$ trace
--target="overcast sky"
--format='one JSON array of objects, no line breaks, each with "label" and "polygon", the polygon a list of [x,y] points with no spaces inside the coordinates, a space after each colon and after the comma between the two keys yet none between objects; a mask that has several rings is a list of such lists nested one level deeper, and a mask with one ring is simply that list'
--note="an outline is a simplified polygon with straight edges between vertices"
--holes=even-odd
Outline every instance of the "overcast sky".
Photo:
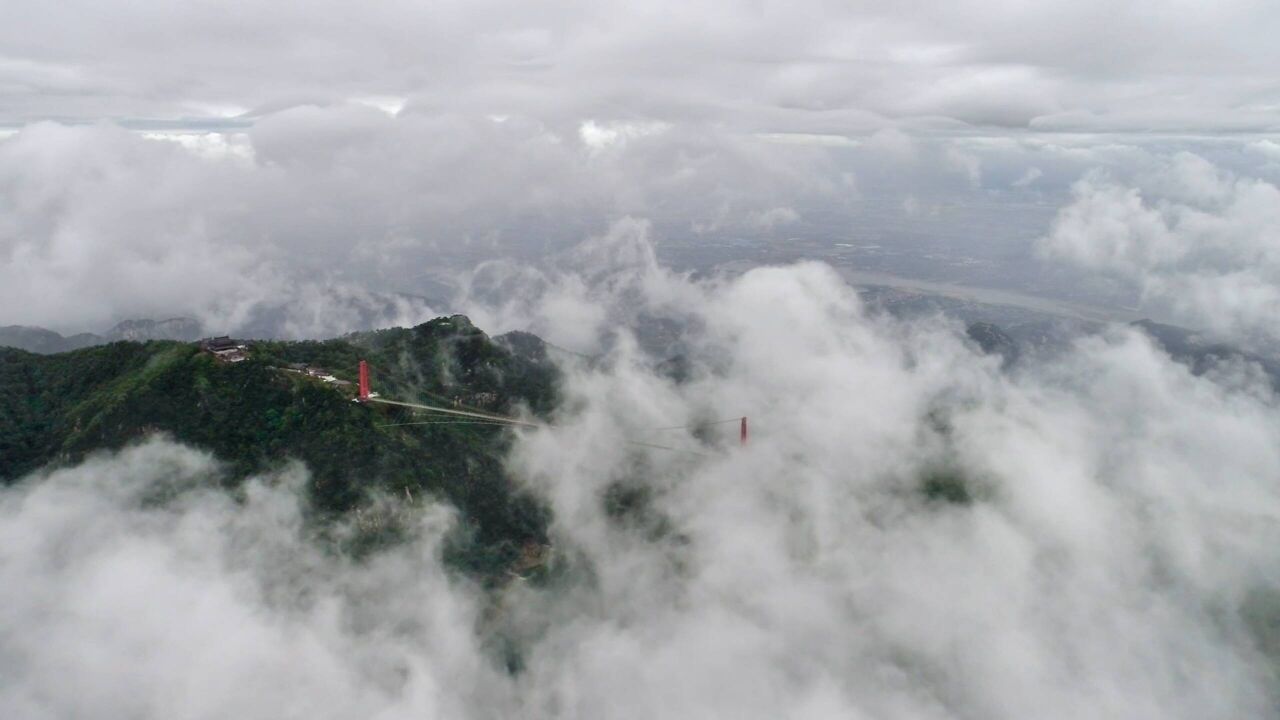
[{"label": "overcast sky", "polygon": [[571,124],[590,117],[611,120],[713,123],[751,132],[861,133],[890,125],[959,130],[1269,131],[1277,128],[1280,99],[1275,73],[1280,54],[1275,42],[1280,7],[1266,1],[1119,3],[1091,0],[1064,2],[652,2],[322,2],[63,2],[8,0],[0,36],[0,122],[14,126],[41,119],[221,122],[253,118],[295,104],[357,100],[456,112],[532,116]]},{"label": "overcast sky", "polygon": [[[357,563],[316,547],[305,522],[307,469],[294,464],[250,481],[234,499],[219,491],[227,470],[207,452],[160,437],[0,487],[0,715],[7,718],[562,717],[1189,718],[1268,718],[1280,707],[1280,403],[1258,365],[1225,358],[1195,375],[1132,327],[1116,326],[1010,364],[980,352],[957,322],[878,315],[828,264],[802,261],[699,276],[663,264],[671,248],[803,247],[796,237],[986,269],[987,280],[1047,294],[1046,277],[1078,294],[1260,347],[1280,345],[1280,2],[1270,1],[637,2],[0,0],[0,323],[99,332],[122,318],[196,316],[211,333],[330,336],[360,327],[411,324],[459,308],[489,333],[528,328],[557,345],[599,355],[580,366],[566,353],[561,406],[548,425],[513,436],[504,468],[552,509],[550,536],[563,581],[508,585],[497,603],[440,565],[451,512],[427,500],[381,503],[370,512],[402,512],[409,540]],[[642,316],[677,327],[686,379],[676,383],[619,328]],[[656,521],[618,522],[602,499],[617,482],[646,491]],[[752,441],[695,438],[671,427],[749,414]],[[960,478],[973,496],[960,505],[925,499],[925,478]],[[511,674],[496,657],[495,638],[519,648],[527,669]],[[636,438],[696,449],[694,454],[649,452]]]},{"label": "overcast sky", "polygon": [[[480,260],[512,254],[538,259],[573,246],[627,217],[651,221],[657,246],[749,235],[783,243],[796,234],[877,245],[924,237],[935,257],[992,264],[983,281],[1135,305],[1140,313],[1222,329],[1254,331],[1275,305],[1279,262],[1264,252],[1280,211],[1264,198],[1280,179],[1279,5],[1265,2],[1165,3],[1064,2],[428,3],[37,2],[5,0],[0,35],[0,169],[0,322],[93,331],[126,317],[186,314],[228,331],[263,326],[260,320],[302,295],[327,308],[271,325],[293,335],[350,330],[352,317],[409,323],[442,305],[385,311],[371,292],[448,295],[437,282]],[[1113,246],[1162,248],[1185,234],[1186,211],[1162,218],[1169,232],[1155,235],[1123,223],[1169,212],[1165,199],[1235,228],[1212,263],[1193,253],[1145,252],[1123,261]],[[1259,183],[1251,210],[1217,192],[1211,208],[1159,178],[1186,152],[1208,163],[1201,175],[1228,189],[1238,182]],[[1180,309],[1172,296],[1193,285],[1225,314]],[[1125,228],[1119,239],[1069,208],[1092,198],[1095,219],[1116,216]],[[1131,190],[1141,212],[1101,211],[1101,200],[1123,200]],[[1246,269],[1248,289],[1219,287]],[[1108,195],[1073,186],[1115,186]]]}]

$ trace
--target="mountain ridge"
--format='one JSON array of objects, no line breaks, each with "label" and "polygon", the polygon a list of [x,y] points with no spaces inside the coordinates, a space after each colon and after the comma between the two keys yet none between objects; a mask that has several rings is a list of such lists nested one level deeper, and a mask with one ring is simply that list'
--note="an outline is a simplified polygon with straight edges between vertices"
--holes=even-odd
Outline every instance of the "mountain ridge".
[{"label": "mountain ridge", "polygon": [[[337,381],[354,381],[359,359],[369,359],[378,390],[407,401],[475,403],[492,412],[547,414],[556,404],[559,378],[555,365],[538,357],[536,337],[523,337],[527,352],[517,354],[483,333],[462,316],[451,316],[416,326],[358,334],[330,341],[253,341],[243,362],[223,362],[196,344],[168,340],[120,341],[48,356],[0,347],[0,482],[7,484],[52,468],[76,463],[93,452],[118,449],[160,434],[213,453],[227,467],[225,484],[233,490],[246,480],[296,459],[311,471],[304,494],[318,527],[357,511],[373,518],[378,495],[412,498],[435,497],[459,509],[461,523],[448,551],[454,565],[486,578],[500,577],[534,545],[546,542],[547,510],[508,478],[502,463],[511,437],[507,428],[473,424],[402,425],[416,420],[411,410],[353,402],[354,387]],[[352,547],[375,546],[402,531],[389,515],[367,526]],[[333,380],[298,371],[297,367],[315,368]]]}]

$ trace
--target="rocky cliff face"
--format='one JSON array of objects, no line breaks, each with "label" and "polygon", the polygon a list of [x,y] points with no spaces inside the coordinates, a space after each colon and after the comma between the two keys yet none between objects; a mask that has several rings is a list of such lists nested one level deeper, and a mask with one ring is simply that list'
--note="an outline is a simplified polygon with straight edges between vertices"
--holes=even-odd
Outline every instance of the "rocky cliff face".
[{"label": "rocky cliff face", "polygon": [[106,341],[128,340],[132,341],[163,340],[191,341],[200,338],[204,333],[201,323],[194,319],[181,317],[160,320],[142,319],[126,320],[111,328],[105,335]]}]

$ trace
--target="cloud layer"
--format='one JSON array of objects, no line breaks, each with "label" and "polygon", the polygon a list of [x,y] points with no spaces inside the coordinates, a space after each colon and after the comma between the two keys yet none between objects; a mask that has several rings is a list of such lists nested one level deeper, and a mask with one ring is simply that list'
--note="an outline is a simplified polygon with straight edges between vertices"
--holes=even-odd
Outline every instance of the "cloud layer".
[{"label": "cloud layer", "polygon": [[1043,263],[1032,251],[1034,238],[1047,232],[1058,203],[1071,204],[1070,185],[1096,169],[1121,182],[1155,176],[1192,148],[1227,177],[1261,188],[1280,182],[1280,168],[1266,141],[1065,138],[933,137],[888,130],[835,144],[809,136],[743,134],[706,126],[591,123],[559,128],[528,116],[495,118],[447,112],[401,112],[397,117],[359,104],[296,107],[265,115],[252,129],[230,134],[138,134],[113,126],[31,125],[0,143],[0,324],[40,325],[67,332],[100,331],[125,318],[197,316],[213,331],[318,336],[381,325],[410,324],[452,307],[460,274],[487,260],[503,257],[525,265],[555,262],[583,237],[605,233],[620,217],[649,219],[653,237],[695,267],[758,254],[783,258],[830,252],[833,243],[879,249],[850,259],[852,266],[1055,295],[1079,302],[1125,302],[1124,291],[1087,279],[1106,269],[1093,262]]},{"label": "cloud layer", "polygon": [[351,306],[375,316],[381,325],[419,322],[431,314],[426,304],[373,313],[389,292],[439,297],[441,279],[482,259],[505,255],[528,258],[567,246],[621,214],[652,211],[671,222],[721,228],[774,228],[795,216],[788,206],[799,198],[837,197],[844,187],[821,170],[826,160],[812,149],[667,128],[658,135],[589,142],[576,134],[565,137],[530,119],[497,120],[463,115],[389,115],[377,110],[350,105],[333,108],[296,108],[266,117],[245,136],[176,136],[183,143],[165,142],[109,126],[33,125],[0,144],[0,322],[96,330],[128,317],[190,314],[230,331],[251,328],[265,311],[283,312],[285,334],[311,335],[351,330]]},{"label": "cloud layer", "polygon": [[[657,3],[542,3],[536,10],[502,0],[418,5],[390,0],[349,7],[336,3],[258,7],[203,0],[176,10],[154,2],[47,4],[12,0],[0,38],[0,176],[0,322],[96,332],[128,317],[189,314],[222,331],[322,336],[373,324],[416,321],[441,308],[457,271],[498,256],[526,263],[596,235],[626,215],[651,220],[657,236],[704,260],[708,250],[767,238],[789,259],[831,241],[884,250],[873,270],[1088,300],[1123,301],[1125,293],[1077,270],[1034,262],[1031,240],[1044,233],[1069,184],[1098,167],[1126,183],[1131,173],[1189,150],[1243,179],[1280,183],[1272,134],[1280,127],[1274,83],[1280,15],[1269,3],[1241,0],[1199,7],[1173,2],[1131,11],[1103,1],[995,4],[984,0],[885,8],[872,3]],[[1244,272],[1230,292],[1199,280],[1163,290],[1241,316],[1266,303],[1271,280]],[[295,313],[301,296],[324,307]]]},{"label": "cloud layer", "polygon": [[377,107],[445,107],[471,114],[526,115],[575,124],[585,119],[724,123],[749,132],[866,132],[897,123],[1063,130],[1272,130],[1277,124],[1272,73],[1279,59],[1272,41],[1280,19],[1271,4],[1244,0],[1201,6],[1173,3],[1132,10],[1104,2],[994,3],[984,0],[887,8],[875,3],[765,2],[746,7],[733,2],[632,4],[619,2],[542,4],[536,9],[503,0],[416,5],[392,0],[353,7],[331,2],[261,7],[202,1],[176,11],[160,3],[67,3],[52,11],[45,4],[15,0],[0,38],[0,100],[6,124],[45,119],[146,118],[171,122],[200,117],[206,124],[308,102],[322,104],[357,99]]},{"label": "cloud layer", "polygon": [[1127,183],[1101,173],[1090,174],[1073,186],[1073,201],[1060,211],[1040,250],[1052,259],[1068,261],[1089,271],[1104,274],[1136,290],[1142,307],[1166,313],[1180,321],[1256,344],[1279,340],[1275,319],[1280,312],[1280,212],[1280,189],[1273,183],[1224,170],[1194,154],[1184,152],[1172,155]]},{"label": "cloud layer", "polygon": [[[415,540],[364,565],[317,551],[302,531],[293,488],[302,469],[254,483],[242,505],[210,491],[188,490],[166,505],[146,500],[207,481],[217,468],[202,454],[159,441],[27,481],[0,494],[0,666],[0,705],[7,715],[56,717],[86,711],[144,717],[310,716],[605,717],[1261,717],[1275,712],[1276,620],[1280,615],[1280,405],[1244,367],[1224,367],[1198,378],[1128,330],[1088,339],[1053,361],[1007,372],[941,322],[901,322],[870,314],[831,269],[818,264],[756,269],[734,278],[692,282],[653,264],[641,223],[624,223],[577,252],[578,269],[524,285],[549,334],[613,332],[609,319],[643,314],[670,322],[690,363],[686,380],[674,383],[628,337],[614,338],[604,362],[568,369],[567,399],[556,427],[523,433],[508,459],[512,474],[552,504],[559,579],[544,588],[513,581],[493,606],[439,567],[438,542],[448,516],[425,509]],[[753,442],[740,449],[731,433],[695,438],[652,429],[740,414],[752,417]],[[963,478],[973,501],[961,505],[926,498],[920,483],[940,472]],[[616,485],[648,498],[639,511],[619,517],[604,499]],[[500,640],[520,650],[523,671],[508,674],[494,646]],[[702,455],[654,452],[626,443],[638,439],[698,450]]]},{"label": "cloud layer", "polygon": [[[211,457],[160,438],[0,489],[0,715],[7,717],[524,717],[1228,718],[1273,716],[1280,705],[1280,403],[1256,370],[1240,361],[1196,377],[1134,332],[1120,327],[1006,370],[942,319],[899,321],[869,312],[832,268],[811,261],[695,280],[660,266],[655,238],[698,252],[766,238],[783,258],[839,240],[973,265],[1052,295],[1101,297],[1257,344],[1273,343],[1280,300],[1280,144],[1251,134],[1277,130],[1278,8],[1254,1],[1122,7],[1111,1],[883,7],[825,2],[520,4],[507,2],[258,4],[50,3],[9,0],[0,35],[0,188],[0,322],[97,331],[125,317],[195,315],[216,331],[314,337],[372,325],[415,324],[447,306],[469,312],[486,331],[531,330],[568,349],[601,354],[589,368],[566,360],[566,401],[554,427],[521,432],[508,459],[509,471],[554,508],[555,580],[545,587],[516,581],[490,596],[442,569],[439,544],[452,518],[442,507],[399,507],[413,539],[361,563],[316,545],[297,499],[305,467],[253,480],[240,499],[213,490],[222,471]],[[738,448],[732,433],[652,430],[745,415],[752,419],[753,442]],[[928,497],[929,482],[963,483],[963,503]],[[638,499],[630,514],[610,507],[616,491]]]}]

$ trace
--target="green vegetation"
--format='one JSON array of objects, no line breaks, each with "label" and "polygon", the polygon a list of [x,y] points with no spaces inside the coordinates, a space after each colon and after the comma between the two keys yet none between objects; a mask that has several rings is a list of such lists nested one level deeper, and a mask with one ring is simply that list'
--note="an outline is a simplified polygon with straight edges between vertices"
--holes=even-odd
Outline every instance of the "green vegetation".
[{"label": "green vegetation", "polygon": [[[377,492],[405,499],[431,496],[447,500],[461,510],[462,526],[446,553],[451,563],[484,576],[498,576],[519,559],[522,546],[545,542],[548,511],[515,487],[503,471],[502,458],[510,438],[507,429],[479,424],[394,425],[424,419],[400,408],[353,403],[354,386],[329,383],[282,369],[296,363],[320,367],[341,379],[354,380],[361,357],[372,363],[375,389],[397,399],[441,403],[458,401],[494,412],[549,412],[556,399],[555,368],[534,353],[515,352],[487,337],[462,316],[436,320],[411,329],[386,330],[322,342],[266,342],[254,344],[249,360],[224,364],[192,344],[164,341],[115,343],[54,355],[39,355],[0,347],[0,481],[12,482],[43,465],[74,463],[96,449],[114,449],[158,432],[212,452],[227,464],[229,486],[296,458],[312,471],[308,495],[315,521],[321,524],[368,506]],[[357,551],[396,537],[395,527],[373,522],[355,543]]]},{"label": "green vegetation", "polygon": [[958,470],[950,468],[935,468],[925,473],[921,481],[921,491],[927,500],[964,506],[970,505],[974,499],[967,480]]},{"label": "green vegetation", "polygon": [[614,483],[607,487],[603,497],[603,505],[607,516],[617,523],[619,527],[639,532],[649,540],[658,540],[672,534],[673,528],[669,519],[657,509],[652,486],[623,481]]}]

